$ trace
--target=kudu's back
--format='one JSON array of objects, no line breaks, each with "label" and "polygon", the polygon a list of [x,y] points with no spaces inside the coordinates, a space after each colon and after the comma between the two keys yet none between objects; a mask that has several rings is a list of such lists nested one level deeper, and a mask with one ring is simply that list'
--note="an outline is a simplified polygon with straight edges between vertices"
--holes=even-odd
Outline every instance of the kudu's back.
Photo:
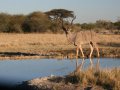
[{"label": "kudu's back", "polygon": [[76,37],[75,42],[76,45],[81,44],[86,44],[92,42],[92,43],[96,43],[97,41],[97,34],[93,31],[89,30],[91,31],[81,31],[76,33]]}]

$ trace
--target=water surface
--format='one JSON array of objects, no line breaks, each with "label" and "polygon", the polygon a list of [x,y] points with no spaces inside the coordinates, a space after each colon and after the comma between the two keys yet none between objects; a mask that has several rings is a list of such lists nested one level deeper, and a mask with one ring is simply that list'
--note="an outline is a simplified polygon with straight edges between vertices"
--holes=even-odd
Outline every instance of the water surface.
[{"label": "water surface", "polygon": [[[67,60],[69,59],[64,60],[50,59],[32,59],[30,60],[6,60],[0,61],[0,83],[2,83],[10,85],[18,84],[22,82],[23,81],[30,80],[34,78],[48,76],[52,75],[61,76],[66,75],[74,71],[76,67],[76,61],[75,59]],[[99,60],[100,62],[100,67],[103,68],[111,68],[120,67],[120,59],[114,58],[103,58]],[[90,64],[90,63],[89,59],[85,59],[85,61],[84,68],[88,67]],[[94,66],[96,62],[97,64],[97,59],[93,59],[94,64]],[[82,59],[78,59],[78,60],[79,65],[82,61]]]}]

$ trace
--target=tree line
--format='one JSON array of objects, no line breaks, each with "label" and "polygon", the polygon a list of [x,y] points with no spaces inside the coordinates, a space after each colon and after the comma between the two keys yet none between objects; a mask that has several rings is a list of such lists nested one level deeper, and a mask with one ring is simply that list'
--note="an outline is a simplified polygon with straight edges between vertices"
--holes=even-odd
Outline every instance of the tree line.
[{"label": "tree line", "polygon": [[[31,14],[25,15],[12,15],[5,13],[0,13],[0,32],[5,33],[3,32],[8,33],[42,33],[46,32],[51,33],[62,33],[61,27],[59,23],[60,23],[59,20],[60,19],[62,18],[65,22],[65,23],[67,26],[69,22],[66,21],[71,17],[73,17],[74,13],[75,12],[63,9],[53,9],[53,10],[45,12],[40,12],[40,11],[29,13]],[[120,20],[118,20],[115,22],[113,22],[105,20],[98,20],[94,23],[81,23],[83,24],[78,23],[74,23],[73,26],[74,30],[78,29],[79,30],[81,29],[86,30],[91,29],[91,30],[95,29],[99,29],[99,30],[103,29],[108,30],[116,30],[120,31]]]}]

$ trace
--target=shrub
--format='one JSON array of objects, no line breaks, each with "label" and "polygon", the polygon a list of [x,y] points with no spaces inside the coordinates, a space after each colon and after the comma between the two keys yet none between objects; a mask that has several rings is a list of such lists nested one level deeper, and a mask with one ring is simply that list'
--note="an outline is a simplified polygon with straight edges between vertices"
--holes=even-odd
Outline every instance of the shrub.
[{"label": "shrub", "polygon": [[8,30],[8,24],[10,21],[10,17],[12,17],[8,14],[4,13],[0,13],[0,32],[7,32]]},{"label": "shrub", "polygon": [[9,28],[7,32],[8,32],[12,33],[10,32],[14,33],[12,32],[19,33],[23,32],[22,25],[25,19],[25,16],[23,15],[14,15],[10,18],[10,22],[8,24],[8,28]]},{"label": "shrub", "polygon": [[30,15],[28,15],[23,24],[23,26],[24,32],[46,32],[50,25],[50,23],[47,16],[44,14],[40,12],[35,12],[31,13]]}]

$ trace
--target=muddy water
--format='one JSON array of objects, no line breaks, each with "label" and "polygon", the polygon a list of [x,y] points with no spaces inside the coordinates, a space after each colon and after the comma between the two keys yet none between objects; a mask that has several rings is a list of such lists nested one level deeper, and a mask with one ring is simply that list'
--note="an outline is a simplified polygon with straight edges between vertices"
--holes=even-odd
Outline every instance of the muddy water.
[{"label": "muddy water", "polygon": [[[69,60],[69,59],[62,60],[52,59],[34,59],[30,60],[6,60],[0,61],[0,84],[13,85],[21,83],[23,81],[30,80],[37,77],[49,76],[52,75],[61,76],[69,74],[69,73],[74,71],[76,68],[76,60],[74,59]],[[101,58],[100,60],[99,58],[99,63],[101,68],[110,68],[119,67],[120,69],[120,59],[118,58]],[[83,65],[83,70],[88,67],[90,66],[90,61],[89,59],[85,59],[84,66]],[[93,59],[92,62],[93,60],[93,65],[95,65],[97,63],[98,59]],[[82,59],[78,59],[78,64],[81,64],[82,63]]]}]

